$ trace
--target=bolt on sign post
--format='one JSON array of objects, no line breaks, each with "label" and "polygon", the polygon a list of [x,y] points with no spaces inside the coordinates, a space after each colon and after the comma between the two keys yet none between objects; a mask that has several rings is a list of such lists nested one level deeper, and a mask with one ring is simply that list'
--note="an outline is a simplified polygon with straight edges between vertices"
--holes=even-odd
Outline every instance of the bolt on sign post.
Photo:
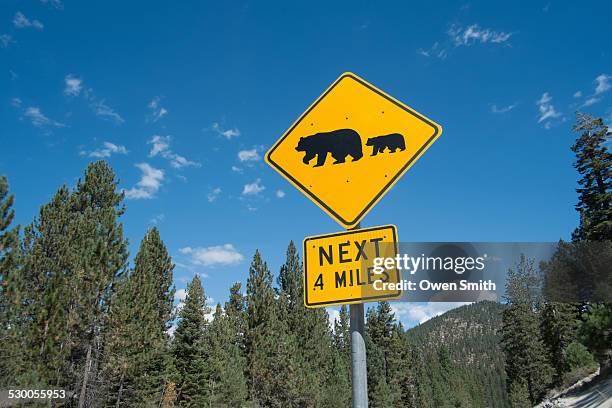
[{"label": "bolt on sign post", "polygon": [[394,257],[397,253],[397,231],[393,225],[359,230],[360,222],[367,213],[443,132],[440,126],[352,73],[344,73],[314,102],[266,153],[265,161],[346,229],[351,231],[306,238],[304,242],[304,270],[305,306],[318,307],[337,304],[350,304],[350,323],[352,358],[352,403],[354,408],[367,408],[367,375],[364,333],[364,302],[396,298],[401,294],[394,290],[377,290],[373,282],[378,279],[392,283],[400,281],[399,271],[387,270],[385,274],[376,276],[371,269],[373,257]]},{"label": "bolt on sign post", "polygon": [[440,126],[352,73],[344,73],[314,102],[270,149],[265,156],[265,161],[345,228],[353,228],[441,134]]}]

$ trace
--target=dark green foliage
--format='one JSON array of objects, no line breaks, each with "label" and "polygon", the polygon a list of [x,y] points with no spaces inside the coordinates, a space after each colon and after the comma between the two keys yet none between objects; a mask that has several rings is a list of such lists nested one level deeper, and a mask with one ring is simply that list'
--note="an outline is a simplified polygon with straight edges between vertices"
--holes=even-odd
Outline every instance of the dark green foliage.
[{"label": "dark green foliage", "polygon": [[247,301],[248,323],[246,342],[246,348],[248,359],[248,377],[250,398],[256,403],[270,407],[283,407],[302,406],[308,403],[300,392],[304,384],[299,369],[298,347],[295,336],[290,335],[289,328],[286,322],[279,317],[280,312],[276,302],[272,285],[272,276],[266,264],[257,250],[249,269],[249,276],[247,282]]},{"label": "dark green foliage", "polygon": [[406,393],[404,406],[415,407],[461,406],[470,407],[508,407],[508,398],[505,387],[506,375],[504,369],[504,359],[500,344],[501,336],[501,318],[504,306],[493,302],[485,301],[456,308],[407,331],[405,335],[411,347],[407,356],[408,365],[412,372],[412,377],[406,380],[407,385],[401,388]]},{"label": "dark green foliage", "polygon": [[224,314],[220,304],[218,304],[210,328],[209,340],[210,354],[207,362],[210,366],[210,376],[208,380],[208,406],[241,407],[246,403],[248,392],[245,375],[246,367],[246,360],[240,345],[235,342],[236,338],[235,328],[229,316]]},{"label": "dark green foliage", "polygon": [[588,311],[584,317],[584,321],[580,329],[580,338],[582,343],[587,346],[603,369],[609,368],[611,364],[612,350],[612,304],[596,304],[588,306]]},{"label": "dark green foliage", "polygon": [[584,345],[577,341],[574,341],[565,348],[563,358],[566,365],[567,365],[568,371],[572,371],[583,367],[590,368],[594,368],[596,364],[592,354],[588,350]]},{"label": "dark green foliage", "polygon": [[578,112],[576,116],[576,123],[573,128],[574,132],[581,133],[572,148],[576,156],[575,168],[582,177],[579,181],[580,187],[576,190],[579,195],[579,201],[576,208],[580,215],[580,225],[572,235],[575,240],[601,241],[612,239],[612,155],[608,150],[606,143],[610,140],[608,129],[602,118],[596,119],[589,115]]},{"label": "dark green foliage", "polygon": [[19,251],[19,227],[9,229],[14,217],[14,211],[12,207],[14,200],[14,196],[9,194],[8,180],[0,175],[0,386],[7,386],[11,384],[12,377],[19,371],[20,359],[15,354],[15,350],[19,342],[17,333],[8,329],[9,325],[15,327],[17,316],[15,312],[20,309],[19,286],[19,261],[18,257]]},{"label": "dark green foliage", "polygon": [[105,365],[109,379],[108,389],[109,401],[113,406],[146,406],[159,401],[166,382],[166,373],[169,357],[167,334],[172,316],[174,293],[172,274],[174,266],[157,229],[153,228],[146,233],[135,259],[135,266],[129,277],[121,281],[116,295],[112,302],[106,340]]},{"label": "dark green foliage", "polygon": [[205,315],[208,311],[206,305],[206,299],[200,278],[196,275],[187,287],[185,302],[178,315],[179,321],[174,334],[174,340],[172,344],[172,351],[174,358],[174,364],[177,374],[178,401],[181,407],[203,407],[207,402],[208,379],[210,374],[210,367],[207,363],[207,358],[209,354],[209,347],[205,336],[208,326]]},{"label": "dark green foliage", "polygon": [[79,180],[74,191],[62,186],[49,203],[41,208],[39,217],[25,229],[22,245],[23,262],[15,288],[19,300],[14,306],[15,326],[11,328],[20,339],[14,351],[22,363],[16,375],[20,379],[37,378],[37,382],[64,388],[75,395],[74,399],[81,407],[96,399],[100,383],[95,380],[99,373],[106,317],[116,282],[126,269],[127,243],[123,236],[122,226],[117,221],[124,211],[121,205],[123,197],[117,190],[117,182],[111,168],[104,161],[89,164],[83,180]]},{"label": "dark green foliage", "polygon": [[[508,391],[519,390],[523,383],[527,388],[529,399],[534,405],[541,399],[551,381],[552,369],[548,361],[540,329],[539,310],[541,303],[539,280],[532,261],[521,255],[520,260],[514,269],[509,270],[506,286],[506,295],[509,306],[503,311],[502,346],[505,354]],[[551,330],[556,330],[556,326],[551,322]]]},{"label": "dark green foliage", "polygon": [[565,358],[566,349],[576,337],[579,322],[578,317],[579,306],[575,304],[552,302],[544,305],[542,309],[540,318],[541,322],[541,331],[544,343],[548,353],[548,360],[554,368],[554,380],[555,384],[561,384],[564,374],[571,369]]}]

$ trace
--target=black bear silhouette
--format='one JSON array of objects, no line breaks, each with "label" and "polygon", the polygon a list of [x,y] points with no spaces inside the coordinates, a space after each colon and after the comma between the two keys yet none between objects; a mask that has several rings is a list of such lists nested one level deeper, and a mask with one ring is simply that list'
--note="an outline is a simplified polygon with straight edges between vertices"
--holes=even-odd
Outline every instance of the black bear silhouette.
[{"label": "black bear silhouette", "polygon": [[346,158],[349,154],[355,162],[363,157],[361,139],[358,133],[352,129],[340,129],[334,131],[318,133],[304,137],[301,137],[296,147],[296,151],[305,152],[303,163],[308,164],[317,155],[316,167],[323,166],[329,152],[335,160],[334,164],[345,163]]},{"label": "black bear silhouette", "polygon": [[373,150],[371,156],[376,156],[380,151],[380,153],[384,152],[385,148],[388,148],[390,153],[395,153],[398,148],[401,152],[405,150],[405,141],[403,135],[397,133],[392,134],[374,137],[368,139],[366,143],[367,146],[372,146]]}]

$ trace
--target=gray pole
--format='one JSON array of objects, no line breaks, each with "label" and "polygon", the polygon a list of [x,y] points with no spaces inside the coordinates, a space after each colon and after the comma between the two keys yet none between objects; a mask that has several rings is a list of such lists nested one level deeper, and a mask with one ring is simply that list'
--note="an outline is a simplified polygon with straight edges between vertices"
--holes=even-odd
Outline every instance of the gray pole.
[{"label": "gray pole", "polygon": [[350,304],[350,322],[352,369],[352,408],[368,408],[368,402],[367,377],[366,350],[364,337],[364,304]]},{"label": "gray pole", "polygon": [[[364,305],[362,302],[361,304],[353,304],[349,305],[350,321],[351,351],[352,385],[352,408],[368,408],[367,370],[365,338]],[[360,224],[352,229],[360,229]]]}]

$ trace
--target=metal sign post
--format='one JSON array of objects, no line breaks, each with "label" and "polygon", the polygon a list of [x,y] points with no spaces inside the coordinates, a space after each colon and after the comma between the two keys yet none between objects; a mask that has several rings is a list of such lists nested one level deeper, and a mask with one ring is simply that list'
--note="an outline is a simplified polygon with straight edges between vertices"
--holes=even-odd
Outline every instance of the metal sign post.
[{"label": "metal sign post", "polygon": [[368,408],[368,402],[367,370],[366,357],[365,335],[364,308],[364,303],[359,304],[350,304],[350,325],[351,347],[352,386],[352,408]]},{"label": "metal sign post", "polygon": [[[365,322],[364,303],[349,304],[350,335],[351,341],[351,362],[352,384],[352,408],[368,408],[367,366],[365,338]],[[361,223],[359,223],[351,230],[357,230],[361,228]]]}]

